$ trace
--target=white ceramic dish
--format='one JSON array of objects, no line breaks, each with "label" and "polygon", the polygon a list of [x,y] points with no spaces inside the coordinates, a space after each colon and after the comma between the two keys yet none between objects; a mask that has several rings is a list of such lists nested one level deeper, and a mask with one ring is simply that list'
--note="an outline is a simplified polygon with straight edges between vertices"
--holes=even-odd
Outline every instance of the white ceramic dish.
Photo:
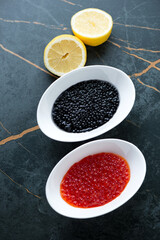
[{"label": "white ceramic dish", "polygon": [[[146,165],[145,160],[143,155],[137,147],[130,143],[122,140],[116,139],[101,139],[103,140],[98,140],[87,143],[79,147],[72,151],[59,161],[50,174],[46,184],[46,196],[49,203],[52,208],[59,213],[65,216],[73,218],[89,218],[99,216],[107,213],[119,207],[126,202],[137,192],[141,185],[144,179],[146,172]],[[101,152],[111,152],[119,155],[126,159],[129,165],[130,169],[130,178],[129,182],[123,192],[117,198],[110,202],[102,206],[98,207],[90,208],[86,209],[73,207],[65,202],[60,195],[60,184],[65,174],[72,165],[76,162],[89,155],[99,153]]]},{"label": "white ceramic dish", "polygon": [[[73,142],[87,140],[102,134],[110,130],[116,126],[125,119],[131,110],[133,106],[135,99],[135,89],[133,84],[130,78],[122,71],[118,69],[112,67],[106,66],[100,66],[94,65],[96,66],[89,66],[74,70],[64,75],[54,82],[45,92],[40,100],[37,111],[37,121],[39,126],[43,133],[52,139],[65,142]],[[116,112],[112,118],[105,124],[91,131],[82,133],[69,133],[62,130],[53,122],[51,114],[52,108],[55,101],[60,94],[65,90],[71,86],[77,83],[86,80],[90,79],[98,79],[107,81],[113,84],[117,89],[119,93],[120,103],[118,108]]]}]

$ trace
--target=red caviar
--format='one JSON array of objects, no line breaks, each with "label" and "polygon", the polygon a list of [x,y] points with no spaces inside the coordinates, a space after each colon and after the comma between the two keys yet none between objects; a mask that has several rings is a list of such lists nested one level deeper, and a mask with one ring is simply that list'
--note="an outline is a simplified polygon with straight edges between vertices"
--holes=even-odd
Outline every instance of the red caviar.
[{"label": "red caviar", "polygon": [[61,197],[69,204],[75,207],[86,208],[96,207],[101,206],[111,201],[120,195],[126,186],[129,181],[130,177],[130,171],[129,166],[126,160],[120,156],[113,153],[97,153],[99,154],[90,155],[84,158],[78,162],[72,165],[65,175],[61,183],[60,189]]}]

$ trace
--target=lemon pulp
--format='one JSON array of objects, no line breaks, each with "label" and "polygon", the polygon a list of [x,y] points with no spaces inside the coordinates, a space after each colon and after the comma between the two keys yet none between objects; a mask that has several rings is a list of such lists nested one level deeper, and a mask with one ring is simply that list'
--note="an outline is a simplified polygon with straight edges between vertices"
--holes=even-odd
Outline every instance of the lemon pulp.
[{"label": "lemon pulp", "polygon": [[86,61],[86,48],[84,44],[80,40],[75,37],[71,35],[61,35],[53,39],[46,47],[44,53],[44,63],[47,69],[53,73],[59,76],[61,76],[66,73],[74,69],[84,66]]},{"label": "lemon pulp", "polygon": [[106,12],[99,9],[89,8],[90,9],[85,9],[78,12],[74,15],[73,16],[71,20],[71,24],[72,30],[75,36],[76,36],[80,39],[86,44],[92,46],[97,46],[101,44],[107,40],[111,33],[113,25],[113,21],[111,16],[107,13]]}]

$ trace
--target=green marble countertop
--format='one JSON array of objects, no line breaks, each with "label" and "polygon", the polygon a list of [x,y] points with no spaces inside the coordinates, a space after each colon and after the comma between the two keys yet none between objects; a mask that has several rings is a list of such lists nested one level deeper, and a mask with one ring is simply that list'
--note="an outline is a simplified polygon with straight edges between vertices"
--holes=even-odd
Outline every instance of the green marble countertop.
[{"label": "green marble countertop", "polygon": [[[22,240],[35,239],[66,240],[70,239],[103,240],[107,239],[114,240],[121,239],[133,240],[137,239],[146,240],[158,240],[160,233],[160,160],[159,156],[160,144],[160,33],[160,0],[151,1],[129,0],[90,0],[85,1],[79,0],[48,0],[44,1],[32,0],[1,0],[0,5],[0,63],[1,67],[0,94],[0,206],[0,237],[4,240]],[[70,20],[73,14],[80,10],[90,7],[99,8],[111,14],[114,21],[113,31],[108,41],[97,47],[87,47],[88,56],[86,65],[108,65],[121,69],[130,76],[136,89],[136,99],[133,109],[122,123],[110,131],[94,139],[111,138],[118,138],[129,141],[137,146],[145,156],[147,167],[146,178],[138,192],[125,204],[113,212],[97,218],[82,220],[71,219],[60,215],[50,208],[45,196],[45,185],[49,174],[53,168],[62,157],[73,149],[86,142],[66,143],[55,141],[48,138],[40,131],[36,119],[36,112],[38,103],[43,93],[56,79],[44,66],[43,59],[44,48],[51,39],[60,34],[72,34]]]}]

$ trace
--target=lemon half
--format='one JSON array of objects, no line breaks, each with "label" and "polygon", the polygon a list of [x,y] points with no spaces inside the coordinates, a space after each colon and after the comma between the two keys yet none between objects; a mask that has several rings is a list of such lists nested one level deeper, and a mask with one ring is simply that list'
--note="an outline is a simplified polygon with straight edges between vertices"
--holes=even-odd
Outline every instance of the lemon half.
[{"label": "lemon half", "polygon": [[77,68],[83,67],[85,65],[87,57],[86,47],[82,41],[76,37],[68,34],[64,34],[56,37],[49,42],[44,51],[44,62],[45,66],[49,71],[58,76],[61,76],[66,73]]},{"label": "lemon half", "polygon": [[111,33],[113,26],[113,21],[111,16],[106,12],[102,10],[94,8],[89,8],[80,11],[73,15],[71,19],[71,27],[74,34],[76,36],[80,39],[86,44],[92,46],[97,46],[105,42],[109,37]]}]

